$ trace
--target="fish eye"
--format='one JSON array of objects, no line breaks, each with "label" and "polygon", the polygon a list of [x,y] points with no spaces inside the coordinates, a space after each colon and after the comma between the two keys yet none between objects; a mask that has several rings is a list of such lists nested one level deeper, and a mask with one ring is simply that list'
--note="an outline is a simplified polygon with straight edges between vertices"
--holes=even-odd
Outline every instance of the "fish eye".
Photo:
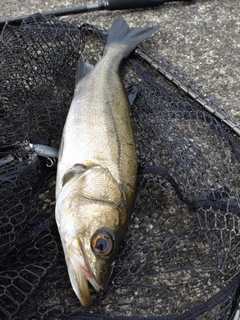
[{"label": "fish eye", "polygon": [[91,242],[93,251],[98,255],[102,257],[108,256],[111,252],[113,250],[114,244],[113,240],[109,233],[105,231],[97,231],[99,232],[95,233],[93,237]]}]

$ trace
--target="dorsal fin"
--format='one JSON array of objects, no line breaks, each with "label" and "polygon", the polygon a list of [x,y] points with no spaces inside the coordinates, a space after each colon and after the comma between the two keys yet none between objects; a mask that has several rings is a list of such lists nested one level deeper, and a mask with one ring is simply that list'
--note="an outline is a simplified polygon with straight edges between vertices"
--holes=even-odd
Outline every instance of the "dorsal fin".
[{"label": "dorsal fin", "polygon": [[130,105],[133,105],[134,102],[137,96],[137,95],[139,92],[140,91],[138,85],[130,85],[125,87],[128,97],[128,98]]}]

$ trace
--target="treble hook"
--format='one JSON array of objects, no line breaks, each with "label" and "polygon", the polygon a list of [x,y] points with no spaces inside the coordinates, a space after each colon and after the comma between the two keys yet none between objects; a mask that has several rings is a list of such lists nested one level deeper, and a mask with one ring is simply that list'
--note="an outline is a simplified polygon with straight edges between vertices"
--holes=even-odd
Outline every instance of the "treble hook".
[{"label": "treble hook", "polygon": [[57,159],[48,157],[47,160],[46,166],[50,168],[51,167],[53,166],[56,161],[56,160]]}]

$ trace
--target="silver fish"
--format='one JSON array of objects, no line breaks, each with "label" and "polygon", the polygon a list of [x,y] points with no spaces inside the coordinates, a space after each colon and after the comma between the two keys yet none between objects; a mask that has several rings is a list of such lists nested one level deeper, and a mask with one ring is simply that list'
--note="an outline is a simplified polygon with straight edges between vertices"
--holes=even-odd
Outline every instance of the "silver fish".
[{"label": "silver fish", "polygon": [[136,148],[129,111],[129,103],[122,83],[119,76],[119,66],[123,59],[128,56],[138,44],[158,30],[160,28],[141,28],[131,29],[123,19],[119,18],[114,21],[109,32],[103,56],[94,68],[85,62],[81,55],[79,62],[75,92],[67,117],[63,132],[59,153],[56,187],[56,219],[64,251],[68,271],[72,286],[82,305],[86,308],[92,301],[89,288],[89,282],[97,292],[103,290],[109,278],[121,240],[125,233],[133,207],[137,173],[137,163]]}]

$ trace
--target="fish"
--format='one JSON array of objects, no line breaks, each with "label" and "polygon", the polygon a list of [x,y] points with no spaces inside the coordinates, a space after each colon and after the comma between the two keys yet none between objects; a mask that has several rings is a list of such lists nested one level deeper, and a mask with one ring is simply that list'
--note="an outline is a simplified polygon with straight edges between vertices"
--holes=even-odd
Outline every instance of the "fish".
[{"label": "fish", "polygon": [[130,115],[130,107],[123,83],[120,78],[119,73],[122,61],[132,52],[137,45],[157,31],[160,27],[138,28],[131,29],[124,19],[118,17],[113,23],[109,31],[102,58],[93,66],[87,63],[81,54],[78,64],[75,89],[62,134],[58,158],[56,185],[56,198],[55,217],[62,244],[69,276],[72,287],[83,307],[87,307],[92,304],[91,287],[97,292],[104,291],[111,275],[117,253],[122,239],[125,234],[133,208],[135,197],[138,163],[135,140]]}]

